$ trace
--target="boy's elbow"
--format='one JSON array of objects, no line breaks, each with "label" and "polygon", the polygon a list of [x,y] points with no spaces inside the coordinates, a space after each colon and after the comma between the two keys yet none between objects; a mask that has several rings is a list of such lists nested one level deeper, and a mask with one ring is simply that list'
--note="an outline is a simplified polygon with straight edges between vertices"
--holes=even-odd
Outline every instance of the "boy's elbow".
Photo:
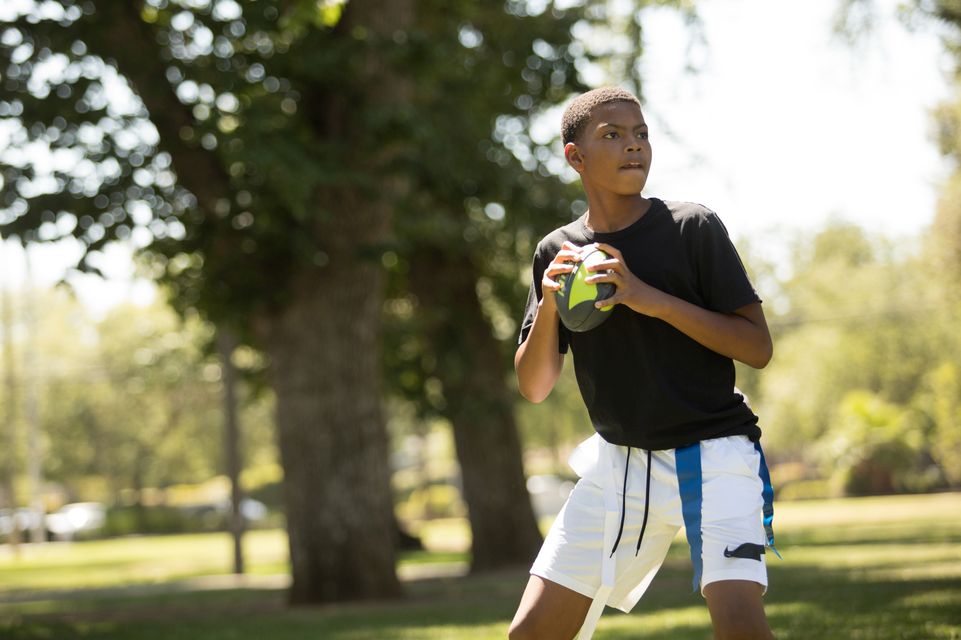
[{"label": "boy's elbow", "polygon": [[527,385],[521,384],[519,379],[518,388],[521,396],[525,399],[535,404],[538,404],[544,401],[548,396],[550,392],[550,389],[545,390],[537,388],[532,385]]},{"label": "boy's elbow", "polygon": [[[516,351],[514,364],[518,390],[521,396],[532,403],[538,404],[542,402],[549,396],[560,373],[560,367],[556,361],[552,371],[548,371],[535,360],[533,361],[528,357],[525,363],[526,342]],[[562,359],[559,364],[562,366]],[[561,356],[557,356],[559,361]]]},{"label": "boy's elbow", "polygon": [[769,338],[768,340],[751,345],[751,349],[745,349],[740,356],[735,356],[735,358],[744,364],[756,369],[763,369],[768,365],[773,356],[773,345]]},{"label": "boy's elbow", "polygon": [[761,347],[752,362],[747,363],[752,367],[758,369],[764,369],[769,363],[773,356],[773,342],[769,339]]}]

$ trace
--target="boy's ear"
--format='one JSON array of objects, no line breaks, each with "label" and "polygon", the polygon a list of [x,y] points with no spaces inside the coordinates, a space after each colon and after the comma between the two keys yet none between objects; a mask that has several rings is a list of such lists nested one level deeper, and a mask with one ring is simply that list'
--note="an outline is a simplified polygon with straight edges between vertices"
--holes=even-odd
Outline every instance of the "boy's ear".
[{"label": "boy's ear", "polygon": [[564,150],[565,157],[570,166],[576,171],[580,172],[583,165],[583,158],[580,150],[574,142],[570,142],[565,145]]}]

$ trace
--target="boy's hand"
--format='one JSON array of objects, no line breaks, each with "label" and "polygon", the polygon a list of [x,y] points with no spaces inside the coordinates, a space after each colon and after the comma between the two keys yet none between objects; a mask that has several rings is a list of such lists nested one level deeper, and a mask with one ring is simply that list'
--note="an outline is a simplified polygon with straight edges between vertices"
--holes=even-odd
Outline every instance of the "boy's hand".
[{"label": "boy's hand", "polygon": [[554,259],[545,270],[541,283],[542,291],[542,301],[556,307],[555,292],[561,289],[561,284],[555,279],[561,275],[572,271],[575,263],[581,261],[581,248],[566,240]]},{"label": "boy's hand", "polygon": [[631,273],[624,262],[621,252],[605,243],[595,243],[596,247],[607,253],[612,258],[588,267],[590,271],[601,272],[585,278],[585,282],[610,282],[617,287],[613,296],[595,303],[599,307],[622,303],[638,313],[662,320],[708,349],[756,368],[763,368],[770,360],[773,349],[770,334],[759,302],[749,303],[729,313],[722,313],[703,308],[648,285]]},{"label": "boy's hand", "polygon": [[596,302],[595,306],[599,308],[616,304],[622,304],[641,314],[656,317],[658,308],[663,301],[664,293],[640,280],[627,267],[619,250],[605,243],[595,243],[594,246],[608,254],[611,258],[588,267],[588,271],[599,272],[586,278],[585,282],[595,284],[603,282],[613,283],[616,287],[614,295],[607,299]]}]

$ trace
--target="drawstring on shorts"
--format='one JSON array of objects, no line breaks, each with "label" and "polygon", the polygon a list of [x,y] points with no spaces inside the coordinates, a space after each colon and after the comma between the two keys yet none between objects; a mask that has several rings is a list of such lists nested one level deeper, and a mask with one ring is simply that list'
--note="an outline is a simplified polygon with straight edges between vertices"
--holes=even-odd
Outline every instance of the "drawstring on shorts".
[{"label": "drawstring on shorts", "polygon": [[[610,557],[613,557],[618,547],[622,536],[626,515],[626,500],[630,458],[631,454],[631,447],[627,447],[627,453],[625,463],[625,468],[623,482],[620,521],[617,535],[610,553]],[[638,555],[647,525],[649,513],[651,478],[652,451],[647,449],[647,461],[644,515],[642,525],[638,539],[634,556]]]},{"label": "drawstring on shorts", "polygon": [[639,552],[646,528],[648,520],[650,499],[651,477],[652,455],[652,450],[647,450],[647,470],[646,479],[645,502],[644,515],[641,530],[638,539],[635,554],[636,557]]}]

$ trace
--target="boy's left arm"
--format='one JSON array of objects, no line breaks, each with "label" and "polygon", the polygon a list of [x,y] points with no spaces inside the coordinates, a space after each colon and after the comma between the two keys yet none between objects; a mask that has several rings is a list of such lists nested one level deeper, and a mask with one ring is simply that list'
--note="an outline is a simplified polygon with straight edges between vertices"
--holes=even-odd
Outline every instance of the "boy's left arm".
[{"label": "boy's left arm", "polygon": [[589,283],[610,282],[617,286],[614,296],[595,304],[600,307],[616,304],[623,304],[639,313],[663,320],[702,345],[720,354],[742,362],[755,368],[763,368],[772,359],[773,345],[760,302],[748,304],[729,314],[708,310],[652,287],[635,276],[627,267],[619,250],[609,245],[599,242],[596,246],[610,255],[611,259],[589,267],[590,271],[602,271],[586,279]]}]

